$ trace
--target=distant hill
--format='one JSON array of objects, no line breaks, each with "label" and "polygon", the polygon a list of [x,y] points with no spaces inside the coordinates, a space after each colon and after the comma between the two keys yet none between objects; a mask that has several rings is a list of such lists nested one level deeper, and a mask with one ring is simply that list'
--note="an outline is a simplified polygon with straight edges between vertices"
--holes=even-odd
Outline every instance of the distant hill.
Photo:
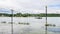
[{"label": "distant hill", "polygon": [[[46,14],[27,14],[29,13],[24,14],[20,13],[17,13],[12,16],[17,17],[38,17],[36,16],[41,17],[46,17]],[[47,14],[47,17],[60,17],[60,14]],[[2,15],[6,17],[11,17],[12,15],[13,14],[1,13],[0,14],[1,17]]]},{"label": "distant hill", "polygon": [[0,13],[9,13],[10,15],[11,11],[12,10],[4,8],[0,8]]},{"label": "distant hill", "polygon": [[[25,14],[19,13],[17,13],[13,15],[15,17],[38,17],[36,16],[41,17],[46,17],[46,14],[45,13],[35,14],[23,13]],[[0,16],[11,17],[11,15],[12,17],[11,10],[9,9],[4,8],[0,8]],[[60,14],[54,14],[56,13],[53,14],[52,12],[51,14],[47,14],[47,17],[60,17]]]}]

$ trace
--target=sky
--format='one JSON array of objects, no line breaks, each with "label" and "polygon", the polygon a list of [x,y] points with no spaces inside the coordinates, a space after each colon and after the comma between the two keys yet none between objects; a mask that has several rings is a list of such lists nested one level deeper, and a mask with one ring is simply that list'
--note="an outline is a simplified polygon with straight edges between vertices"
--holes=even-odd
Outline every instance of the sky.
[{"label": "sky", "polygon": [[[45,6],[49,7],[47,8],[48,10],[47,9],[48,13],[60,13],[60,0],[0,0],[0,8],[7,8],[15,10],[16,14],[17,12],[28,13],[45,13]],[[8,11],[8,13],[9,13],[9,12]]]}]

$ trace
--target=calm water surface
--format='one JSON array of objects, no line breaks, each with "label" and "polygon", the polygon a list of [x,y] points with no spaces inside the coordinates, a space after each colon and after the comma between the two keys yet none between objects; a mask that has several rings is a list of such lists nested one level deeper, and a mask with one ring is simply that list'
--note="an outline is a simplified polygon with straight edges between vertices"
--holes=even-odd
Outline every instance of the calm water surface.
[{"label": "calm water surface", "polygon": [[[28,30],[30,31],[31,30],[32,31],[33,30],[33,31],[38,31],[41,30],[41,28],[45,30],[45,24],[46,22],[45,21],[46,21],[46,18],[45,17],[42,17],[42,19],[36,19],[35,17],[15,17],[13,18],[13,22],[17,24],[18,22],[21,22],[21,23],[30,23],[31,24],[21,30],[24,30],[24,31],[26,30],[28,32]],[[48,31],[50,31],[50,32],[60,32],[60,17],[48,17],[47,19],[48,19],[47,22],[48,24],[55,24],[56,25],[56,27],[48,27]],[[8,22],[11,22],[11,17],[0,17],[0,24],[2,21],[6,21],[8,23]],[[27,30],[27,29],[29,29]],[[29,27],[28,26],[29,26]],[[17,27],[18,28],[18,27]],[[28,28],[27,28],[28,27]],[[31,28],[30,28],[31,27]]]}]

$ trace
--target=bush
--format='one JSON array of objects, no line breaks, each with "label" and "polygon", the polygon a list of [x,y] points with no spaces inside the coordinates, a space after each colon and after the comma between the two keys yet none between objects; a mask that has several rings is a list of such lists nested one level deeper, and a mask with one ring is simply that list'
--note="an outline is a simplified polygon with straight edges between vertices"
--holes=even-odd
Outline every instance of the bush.
[{"label": "bush", "polygon": [[4,22],[0,22],[2,23],[6,23],[6,21],[2,21]]},{"label": "bush", "polygon": [[53,24],[45,24],[45,26],[54,26],[55,27],[57,25]]}]

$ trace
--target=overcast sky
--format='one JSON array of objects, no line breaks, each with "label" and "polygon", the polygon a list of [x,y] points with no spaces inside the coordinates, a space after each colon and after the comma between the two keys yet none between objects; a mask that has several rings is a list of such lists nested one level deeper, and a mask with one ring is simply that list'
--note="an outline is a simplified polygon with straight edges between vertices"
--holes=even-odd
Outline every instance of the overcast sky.
[{"label": "overcast sky", "polygon": [[45,8],[46,4],[48,8],[48,13],[60,13],[60,0],[0,0],[0,8],[10,8],[11,10],[11,8],[15,10],[19,10],[15,12],[29,13],[45,13]]}]

